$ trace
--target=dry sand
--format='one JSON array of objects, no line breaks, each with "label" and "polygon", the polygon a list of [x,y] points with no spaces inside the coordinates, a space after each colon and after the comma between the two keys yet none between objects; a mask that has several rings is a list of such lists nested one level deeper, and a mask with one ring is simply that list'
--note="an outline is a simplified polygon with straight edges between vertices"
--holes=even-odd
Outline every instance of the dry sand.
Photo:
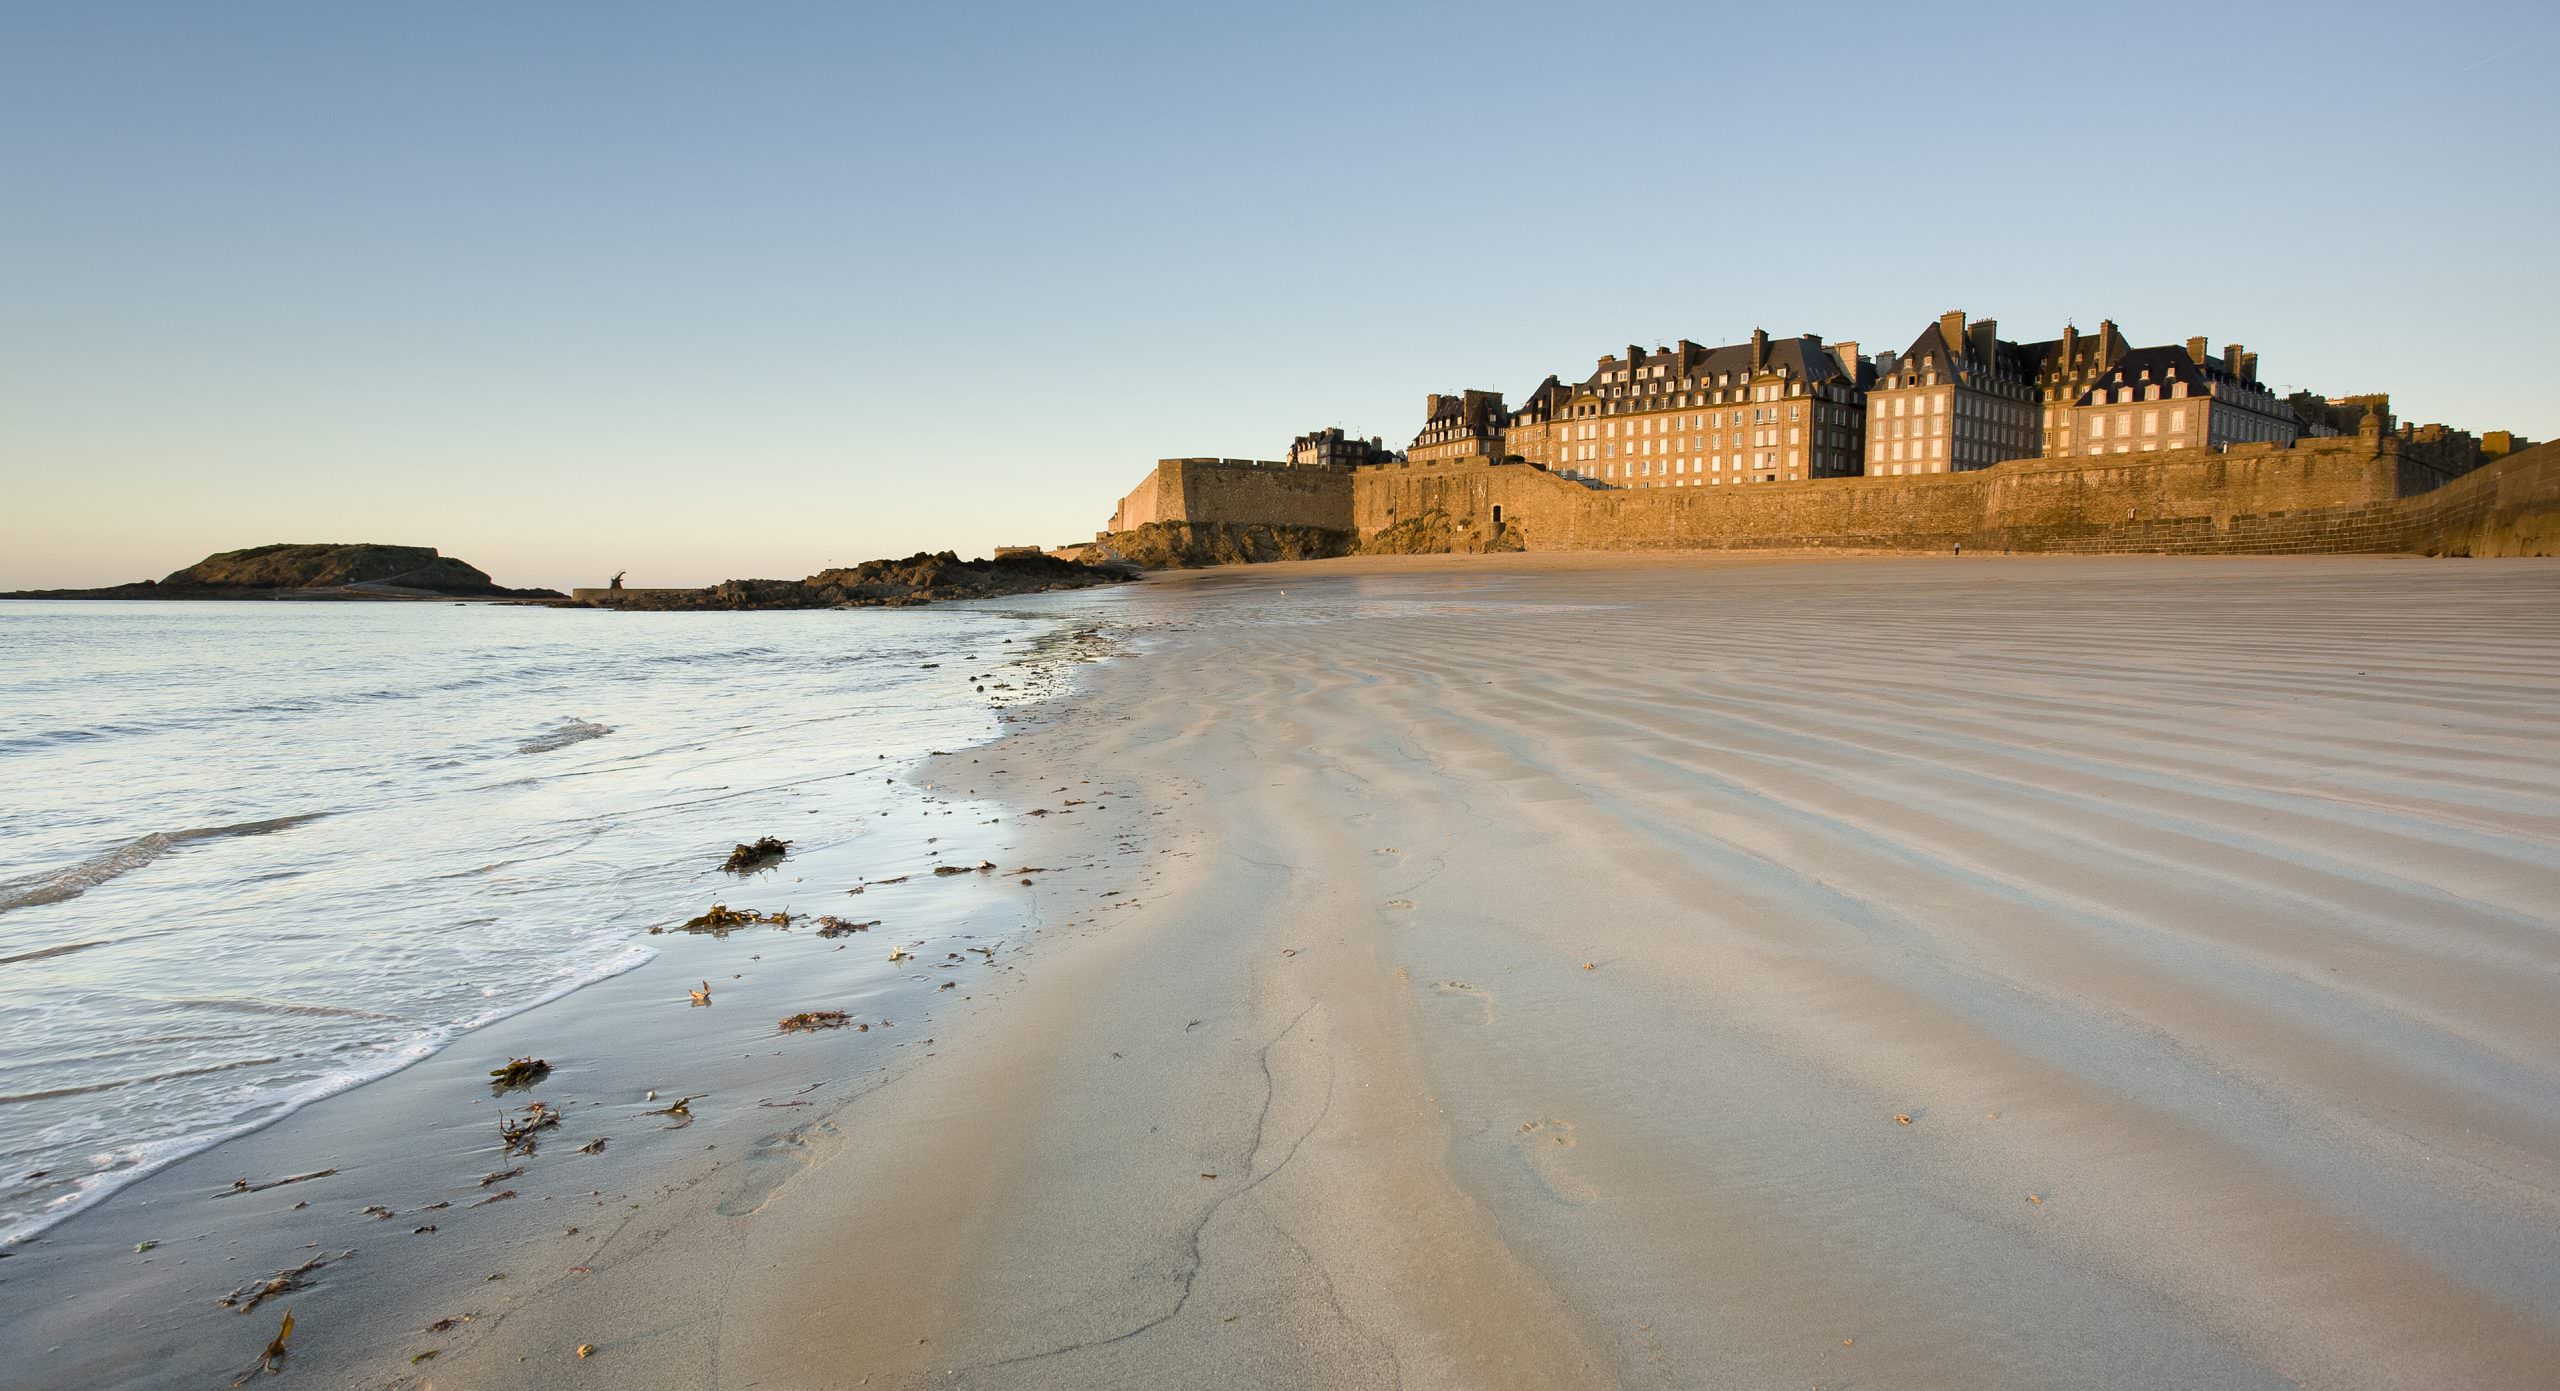
[{"label": "dry sand", "polygon": [[453,1342],[439,1362],[348,1370],[350,1384],[581,1387],[2527,1387],[2560,1384],[2560,566],[2536,561],[1511,558],[1319,563],[1193,574],[1055,602],[1124,631],[1131,648],[1043,726],[984,752],[969,781],[1011,803],[1031,862],[1091,867],[1044,890],[1041,947],[997,990],[934,1021],[935,1047],[736,1162],[650,1191],[631,1229]]}]

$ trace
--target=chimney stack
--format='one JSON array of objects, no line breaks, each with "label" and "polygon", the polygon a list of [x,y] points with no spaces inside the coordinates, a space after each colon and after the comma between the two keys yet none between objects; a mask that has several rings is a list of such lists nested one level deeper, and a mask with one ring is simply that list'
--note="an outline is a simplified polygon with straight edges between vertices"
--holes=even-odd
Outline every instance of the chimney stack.
[{"label": "chimney stack", "polygon": [[1767,350],[1768,336],[1764,329],[1755,328],[1751,341],[1751,359],[1753,368],[1756,372],[1766,366],[1767,360]]},{"label": "chimney stack", "polygon": [[2186,351],[2192,362],[2202,366],[2209,357],[2207,336],[2194,336],[2186,340]]},{"label": "chimney stack", "polygon": [[1854,383],[1859,378],[1859,343],[1854,340],[1844,340],[1831,345],[1831,350],[1844,375]]},{"label": "chimney stack", "polygon": [[2116,348],[2120,337],[2112,319],[2104,319],[2101,323],[2098,368],[2102,371],[2113,368],[2116,360]]},{"label": "chimney stack", "polygon": [[1962,311],[1950,311],[1941,315],[1939,322],[1942,339],[1951,352],[1961,352],[1965,345],[1966,317]]},{"label": "chimney stack", "polygon": [[2226,345],[2225,354],[2225,369],[2235,376],[2241,376],[2244,351],[2241,344],[2235,342]]},{"label": "chimney stack", "polygon": [[2243,352],[2240,361],[2240,373],[2242,380],[2253,385],[2257,383],[2257,367],[2258,355],[2253,352]]}]

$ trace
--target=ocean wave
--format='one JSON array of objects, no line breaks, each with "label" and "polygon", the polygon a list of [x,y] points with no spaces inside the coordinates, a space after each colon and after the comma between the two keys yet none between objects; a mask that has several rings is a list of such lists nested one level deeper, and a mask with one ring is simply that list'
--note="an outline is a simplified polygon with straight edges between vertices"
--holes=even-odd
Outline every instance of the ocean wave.
[{"label": "ocean wave", "polygon": [[[609,957],[563,976],[545,989],[503,1003],[450,1026],[426,1030],[389,1043],[368,1066],[337,1070],[260,1099],[253,1114],[189,1134],[163,1137],[127,1146],[99,1157],[91,1172],[67,1179],[68,1192],[45,1204],[39,1212],[0,1217],[0,1248],[21,1244],[66,1218],[183,1159],[274,1123],[317,1101],[392,1074],[429,1057],[467,1033],[633,969],[656,956],[653,949],[633,943]],[[263,1002],[183,1001],[198,1004],[257,1004]]]},{"label": "ocean wave", "polygon": [[541,734],[520,744],[517,751],[523,755],[547,752],[613,733],[612,727],[575,718],[570,718],[559,722]]},{"label": "ocean wave", "polygon": [[283,1061],[281,1057],[270,1056],[236,1060],[231,1062],[167,1071],[155,1074],[14,1094],[0,1094],[0,1105],[96,1094],[129,1087],[218,1074],[253,1067],[270,1065]]},{"label": "ocean wave", "polygon": [[268,1001],[251,998],[212,997],[208,998],[174,998],[165,1002],[174,1006],[234,1012],[300,1017],[349,1018],[401,1023],[399,1016],[380,1012],[341,1006]]},{"label": "ocean wave", "polygon": [[52,873],[28,877],[0,885],[0,912],[69,900],[115,878],[141,868],[182,845],[204,840],[274,833],[314,820],[326,813],[309,813],[223,826],[148,833],[82,863]]},{"label": "ocean wave", "polygon": [[0,957],[0,965],[8,965],[44,959],[68,954],[107,944],[114,939],[95,939],[88,941],[62,944]]}]

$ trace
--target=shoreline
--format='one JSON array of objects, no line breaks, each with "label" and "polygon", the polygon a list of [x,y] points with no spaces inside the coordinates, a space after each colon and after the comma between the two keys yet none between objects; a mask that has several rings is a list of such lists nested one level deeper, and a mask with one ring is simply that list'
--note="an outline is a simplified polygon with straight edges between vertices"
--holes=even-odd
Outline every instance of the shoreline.
[{"label": "shoreline", "polygon": [[[359,1254],[304,1295],[289,1375],[380,1385],[1486,1386],[1682,1384],[2532,1386],[2559,1366],[2559,1051],[2544,1022],[2560,996],[2560,799],[2552,796],[2560,568],[2527,562],[2374,568],[2355,559],[1990,562],[1641,555],[1378,557],[1160,574],[1107,605],[1124,652],[1002,738],[910,769],[919,812],[975,795],[998,837],[1041,875],[916,881],[837,902],[954,904],[920,934],[931,961],[985,921],[951,891],[1026,908],[1021,934],[940,1003],[841,1002],[901,1036],[795,1096],[799,1068],[846,1039],[743,1035],[695,1129],[655,1133],[641,1097],[581,1097],[497,1219],[421,1236],[353,1214],[361,1186],[333,1179],[331,1224]],[[122,1366],[239,1370],[275,1312],[151,1323],[152,1292],[97,1272],[135,1257],[93,1227],[54,1264],[39,1346],[133,1317]],[[793,990],[745,960],[813,943],[751,928],[576,993],[591,1018],[666,1005],[666,982],[724,959],[751,979],[713,986],[715,1016],[768,1020]],[[262,1155],[324,1133],[323,1110],[398,1134],[397,1100],[475,1081],[455,1050],[295,1115]],[[484,1121],[425,1132],[425,1162],[476,1174]],[[484,1052],[535,1041],[552,1005],[480,1030]],[[83,1384],[53,1353],[22,1368],[38,1385]],[[239,1348],[215,1358],[189,1340],[211,1326]]]},{"label": "shoreline", "polygon": [[[1032,930],[1000,923],[1046,890],[987,873],[939,876],[957,822],[993,848],[990,803],[938,785],[935,770],[990,746],[957,744],[888,768],[904,824],[881,843],[798,850],[758,875],[710,877],[711,896],[750,908],[796,906],[791,930],[756,924],[717,937],[670,930],[630,938],[637,960],[464,1028],[428,1051],[155,1165],[0,1252],[0,1317],[47,1351],[21,1370],[27,1385],[220,1384],[249,1364],[279,1305],[241,1320],[214,1299],[239,1281],[345,1250],[288,1301],[299,1309],[294,1364],[308,1376],[347,1377],[438,1349],[418,1331],[452,1311],[402,1321],[432,1304],[486,1305],[466,1267],[536,1260],[563,1241],[525,1223],[519,1203],[574,1203],[573,1181],[643,1196],[729,1181],[722,1164],[687,1157],[691,1141],[760,1152],[778,1141],[769,1126],[867,1089],[933,1043],[932,1023],[954,1003],[932,987],[947,962],[882,966],[890,947],[994,945],[962,1000],[1002,985]],[[990,742],[1046,713],[1101,651],[1092,616],[1040,608],[1029,644],[997,668],[1009,684],[980,699]],[[562,1108],[564,1120],[530,1157],[503,1155],[495,1141],[498,1114],[536,1097]],[[721,1044],[659,1027],[634,1036],[624,1022],[687,1006],[686,992],[706,974],[714,983],[712,1011],[674,1016],[685,1025],[718,1019],[738,1052],[723,1064]],[[681,1144],[657,1133],[641,1074],[689,1077],[698,1101]],[[497,1095],[484,1074],[507,1056],[548,1056],[553,1070],[536,1088]],[[775,1033],[774,1019],[818,1007],[852,1009],[860,1025],[804,1039]],[[817,913],[881,924],[832,942],[816,936]],[[132,1322],[119,1341],[84,1334],[107,1309]],[[816,969],[773,975],[762,965],[795,950]],[[477,1178],[521,1167],[530,1170],[483,1189]],[[670,902],[670,924],[702,905]],[[471,1209],[496,1199],[508,1203],[482,1218]],[[600,1137],[609,1141],[593,1156],[575,1148]]]}]

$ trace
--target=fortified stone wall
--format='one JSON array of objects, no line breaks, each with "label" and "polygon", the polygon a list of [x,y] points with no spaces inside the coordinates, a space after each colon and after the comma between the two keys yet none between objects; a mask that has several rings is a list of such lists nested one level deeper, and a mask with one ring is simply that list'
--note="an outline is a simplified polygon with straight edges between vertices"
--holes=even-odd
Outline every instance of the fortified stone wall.
[{"label": "fortified stone wall", "polygon": [[1177,459],[1160,461],[1142,482],[1120,501],[1108,531],[1117,534],[1160,522],[1310,527],[1346,531],[1352,526],[1353,470],[1335,466],[1235,460]]},{"label": "fortified stone wall", "polygon": [[[1462,462],[1393,465],[1361,470],[1355,485],[1355,521],[1362,537],[1445,530],[1461,549],[1718,549],[1741,548],[1907,550],[2154,551],[2460,549],[2461,518],[2447,512],[2440,539],[2419,520],[2478,492],[2473,474],[2448,487],[2433,464],[2360,439],[2325,439],[2294,444],[2112,456],[2019,460],[1974,472],[1829,480],[1723,489],[1597,490],[1530,467]],[[2508,521],[2485,523],[2508,544],[2536,544],[2532,485],[2517,475],[2486,509],[2508,508]]]}]

